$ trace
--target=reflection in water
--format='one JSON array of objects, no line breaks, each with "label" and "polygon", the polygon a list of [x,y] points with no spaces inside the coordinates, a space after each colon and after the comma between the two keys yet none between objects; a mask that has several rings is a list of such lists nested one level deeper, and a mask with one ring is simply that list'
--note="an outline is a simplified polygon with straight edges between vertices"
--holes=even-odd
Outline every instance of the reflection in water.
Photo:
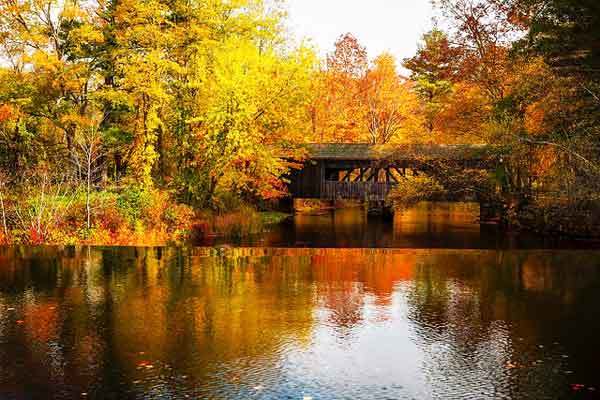
[{"label": "reflection in water", "polygon": [[[597,373],[600,287],[600,253],[579,251],[538,251],[311,249],[222,249],[120,248],[5,248],[0,251],[0,398],[75,398],[85,393],[88,398],[261,398],[265,399],[398,398],[586,398],[595,396],[600,383]],[[573,391],[572,384],[585,384]]]},{"label": "reflection in water", "polygon": [[[508,233],[496,225],[480,225],[479,220],[480,215],[478,203],[461,203],[423,202],[413,208],[397,213],[392,221],[379,217],[368,216],[365,210],[359,207],[341,209],[319,215],[296,215],[285,223],[274,227],[268,234],[244,240],[234,244],[246,246],[353,248],[421,248],[488,249],[541,249],[564,248],[600,248],[600,242],[549,239],[526,233]],[[201,246],[208,246],[228,244],[228,240],[216,239],[212,241],[195,244]]]}]

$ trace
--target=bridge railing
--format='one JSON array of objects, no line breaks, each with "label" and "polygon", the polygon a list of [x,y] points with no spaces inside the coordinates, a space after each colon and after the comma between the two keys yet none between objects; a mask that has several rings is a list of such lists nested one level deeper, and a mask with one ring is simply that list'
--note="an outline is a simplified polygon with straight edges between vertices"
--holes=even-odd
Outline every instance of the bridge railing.
[{"label": "bridge railing", "polygon": [[389,192],[393,189],[395,185],[391,183],[369,182],[349,182],[325,181],[322,185],[321,198],[326,200],[345,199],[379,201],[385,200]]}]

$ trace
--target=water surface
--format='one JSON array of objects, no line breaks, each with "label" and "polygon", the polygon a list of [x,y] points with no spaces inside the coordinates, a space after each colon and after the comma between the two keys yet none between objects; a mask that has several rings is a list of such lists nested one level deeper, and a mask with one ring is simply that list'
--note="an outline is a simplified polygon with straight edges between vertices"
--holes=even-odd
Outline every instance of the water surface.
[{"label": "water surface", "polygon": [[40,398],[165,399],[196,398],[219,399],[497,399],[549,399],[594,398],[599,387],[600,252],[565,250],[365,249],[197,248],[5,248],[0,251],[0,398]]},{"label": "water surface", "polygon": [[[498,225],[479,223],[479,203],[459,203],[423,202],[415,207],[396,214],[392,221],[385,218],[369,216],[363,208],[349,208],[309,215],[298,214],[279,225],[272,227],[266,234],[234,241],[234,245],[243,246],[278,247],[356,248],[483,249],[600,249],[600,241],[595,241],[545,237],[525,232],[508,232]],[[228,245],[233,244],[230,239],[214,238],[195,243],[201,246]]]}]

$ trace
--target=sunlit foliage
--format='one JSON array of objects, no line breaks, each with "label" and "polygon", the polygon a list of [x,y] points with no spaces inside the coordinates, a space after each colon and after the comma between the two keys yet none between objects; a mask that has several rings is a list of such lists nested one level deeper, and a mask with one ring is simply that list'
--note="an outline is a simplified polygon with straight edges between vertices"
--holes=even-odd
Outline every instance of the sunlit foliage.
[{"label": "sunlit foliage", "polygon": [[[320,61],[314,49],[295,42],[285,27],[286,18],[282,2],[261,0],[198,0],[194,1],[134,0],[113,1],[0,0],[0,189],[4,240],[13,229],[33,241],[47,241],[53,230],[65,225],[61,208],[84,207],[77,237],[88,237],[94,229],[105,225],[98,207],[93,204],[97,194],[121,195],[132,189],[196,210],[230,211],[246,204],[262,204],[286,196],[286,174],[302,164],[306,142],[341,142],[378,144],[419,143],[480,143],[496,145],[505,162],[494,178],[507,197],[527,200],[537,191],[576,201],[589,198],[600,186],[597,149],[600,94],[595,3],[569,0],[435,0],[445,30],[434,28],[423,36],[416,54],[403,62],[411,77],[400,75],[401,65],[389,54],[371,55],[350,32],[339,37],[333,52]],[[40,214],[25,206],[39,203],[44,198]]]}]

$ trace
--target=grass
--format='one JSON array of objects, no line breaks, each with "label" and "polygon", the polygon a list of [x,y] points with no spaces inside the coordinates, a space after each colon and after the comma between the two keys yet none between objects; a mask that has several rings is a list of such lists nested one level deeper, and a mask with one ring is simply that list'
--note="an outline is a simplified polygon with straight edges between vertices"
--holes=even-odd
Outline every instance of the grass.
[{"label": "grass", "polygon": [[280,223],[289,216],[288,214],[270,211],[264,212],[258,212],[253,207],[243,206],[238,210],[221,214],[217,214],[206,211],[201,213],[195,226],[195,235],[200,238],[211,237],[217,236],[229,239],[240,239],[263,233],[271,226]]},{"label": "grass", "polygon": [[264,225],[266,226],[279,224],[280,223],[291,216],[290,214],[272,211],[266,211],[264,212],[260,212],[259,214],[261,218]]}]

